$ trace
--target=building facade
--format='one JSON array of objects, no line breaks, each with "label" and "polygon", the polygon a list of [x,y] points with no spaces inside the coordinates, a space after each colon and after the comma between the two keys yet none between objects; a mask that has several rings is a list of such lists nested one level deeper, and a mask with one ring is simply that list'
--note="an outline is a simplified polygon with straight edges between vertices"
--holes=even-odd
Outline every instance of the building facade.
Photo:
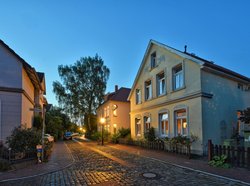
[{"label": "building facade", "polygon": [[[102,124],[105,130],[109,132],[111,134],[116,134],[120,128],[130,128],[130,118],[129,114],[130,110],[130,103],[127,99],[131,89],[122,87],[119,90],[117,84],[115,87],[115,92],[110,93],[106,95],[104,99],[104,103],[98,107],[97,111],[98,125],[98,131],[102,131]],[[101,117],[105,119],[103,125],[100,121]]]},{"label": "building facade", "polygon": [[180,135],[190,137],[192,134],[198,137],[198,141],[192,145],[192,153],[201,154],[206,151],[208,139],[212,139],[214,143],[222,143],[224,139],[229,138],[237,124],[237,110],[243,109],[250,105],[250,80],[249,78],[236,73],[187,52],[182,52],[161,43],[151,40],[149,43],[129,96],[131,107],[130,117],[131,119],[131,136],[134,138],[143,138],[145,133],[149,127],[154,127],[157,136],[161,138],[171,138]]},{"label": "building facade", "polygon": [[45,79],[44,73],[38,72],[26,62],[8,46],[0,39],[0,141],[5,141],[7,137],[11,134],[12,130],[16,127],[23,126],[21,127],[31,128],[32,126],[34,114],[38,114],[42,115],[43,107],[47,102],[44,96],[46,92]]}]

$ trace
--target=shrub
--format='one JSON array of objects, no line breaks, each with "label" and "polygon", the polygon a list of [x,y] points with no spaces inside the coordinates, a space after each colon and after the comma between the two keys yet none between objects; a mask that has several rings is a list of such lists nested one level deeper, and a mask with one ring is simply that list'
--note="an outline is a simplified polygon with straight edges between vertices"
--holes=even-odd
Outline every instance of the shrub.
[{"label": "shrub", "polygon": [[118,143],[119,137],[120,139],[120,134],[118,132],[117,134],[113,134],[111,138],[112,143]]},{"label": "shrub", "polygon": [[148,131],[144,133],[144,136],[146,140],[152,142],[150,141],[154,141],[156,138],[155,134],[155,130],[154,127],[151,127],[151,129],[150,127]]},{"label": "shrub", "polygon": [[229,168],[231,167],[230,164],[226,163],[227,157],[226,155],[222,155],[220,156],[214,156],[212,160],[210,162],[209,160],[209,165],[215,167]]},{"label": "shrub", "polygon": [[7,160],[1,159],[0,160],[0,171],[5,171],[10,169],[10,164]]},{"label": "shrub", "polygon": [[39,131],[32,129],[27,129],[15,128],[12,132],[11,136],[7,137],[7,142],[6,142],[9,146],[15,152],[36,151],[36,146],[37,144],[41,144],[41,131]]},{"label": "shrub", "polygon": [[130,129],[128,128],[122,128],[118,130],[118,134],[119,133],[121,138],[125,138],[126,136],[130,134]]}]

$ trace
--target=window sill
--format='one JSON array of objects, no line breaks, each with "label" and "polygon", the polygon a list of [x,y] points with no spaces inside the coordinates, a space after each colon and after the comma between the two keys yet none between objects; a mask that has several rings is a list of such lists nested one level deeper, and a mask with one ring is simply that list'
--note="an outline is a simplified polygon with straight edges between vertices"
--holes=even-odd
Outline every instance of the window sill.
[{"label": "window sill", "polygon": [[171,91],[171,93],[180,91],[186,88],[186,86],[184,86],[182,87]]},{"label": "window sill", "polygon": [[157,98],[159,98],[167,95],[167,93],[162,93],[164,94],[157,95]]}]

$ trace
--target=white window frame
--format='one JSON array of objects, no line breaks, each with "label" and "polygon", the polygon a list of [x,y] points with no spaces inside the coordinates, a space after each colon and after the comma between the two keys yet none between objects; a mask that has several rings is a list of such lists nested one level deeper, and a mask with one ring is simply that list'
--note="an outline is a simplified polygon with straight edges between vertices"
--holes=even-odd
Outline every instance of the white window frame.
[{"label": "white window frame", "polygon": [[[156,78],[157,82],[157,95],[160,96],[166,94],[166,82],[165,73],[163,72],[159,73],[158,73]],[[161,77],[163,74],[163,76],[160,80],[160,75]]]},{"label": "white window frame", "polygon": [[[175,120],[175,136],[178,136],[179,135],[178,133],[178,129],[177,120],[180,120],[181,122],[181,131],[180,135],[181,135],[184,136],[189,136],[189,130],[188,117],[188,113],[187,108],[180,108],[182,109],[178,109],[174,110]],[[185,115],[183,116],[177,116],[177,112],[182,110],[185,110]],[[184,134],[184,126],[187,126],[185,127],[186,129],[186,134]],[[185,118],[186,122],[183,121]]]},{"label": "white window frame", "polygon": [[135,118],[135,136],[140,137],[142,132],[141,125],[141,118]]},{"label": "white window frame", "polygon": [[[151,127],[151,117],[149,116],[144,116],[144,132],[148,132]],[[148,128],[146,127],[149,126]]]},{"label": "white window frame", "polygon": [[[168,112],[163,112],[159,113],[159,133],[161,137],[169,137],[170,131],[170,125],[169,120],[170,122],[169,117],[169,112],[167,111]],[[166,124],[165,122],[167,121],[168,123],[168,133],[166,133]],[[164,124],[164,129],[162,132],[162,121],[165,121]],[[162,118],[163,115],[167,115],[167,118],[163,119]]]},{"label": "white window frame", "polygon": [[136,89],[136,104],[140,104],[141,102],[141,89]]},{"label": "white window frame", "polygon": [[[175,66],[172,71],[173,73],[173,89],[174,91],[180,89],[184,87],[184,65],[182,64]],[[179,69],[181,66],[181,70],[177,72],[176,73],[176,69]]]},{"label": "white window frame", "polygon": [[152,81],[150,80],[146,81],[145,82],[145,101],[152,99]]}]

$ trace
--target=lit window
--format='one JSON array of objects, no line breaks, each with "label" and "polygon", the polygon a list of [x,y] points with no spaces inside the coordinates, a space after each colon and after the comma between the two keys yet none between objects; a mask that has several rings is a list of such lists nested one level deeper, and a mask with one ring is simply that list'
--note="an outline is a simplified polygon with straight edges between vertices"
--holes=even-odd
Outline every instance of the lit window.
[{"label": "lit window", "polygon": [[113,124],[113,133],[116,134],[117,132],[117,124]]},{"label": "lit window", "polygon": [[135,126],[136,124],[135,128],[136,132],[135,130],[136,133],[136,136],[141,136],[141,120],[138,118],[136,118],[135,121]]},{"label": "lit window", "polygon": [[112,107],[113,112],[113,116],[116,117],[117,117],[117,109],[118,107],[115,103]]},{"label": "lit window", "polygon": [[104,111],[104,117],[107,117],[107,108],[105,106]]},{"label": "lit window", "polygon": [[166,93],[166,86],[165,81],[164,72],[163,72],[159,74],[157,74],[157,79],[156,77],[157,81],[157,94],[158,96],[162,95]]},{"label": "lit window", "polygon": [[156,66],[156,52],[155,52],[151,54],[151,69],[155,68]]},{"label": "lit window", "polygon": [[173,69],[173,89],[176,90],[182,88],[184,85],[184,81],[183,70],[182,65],[180,65],[176,67]]},{"label": "lit window", "polygon": [[175,111],[176,125],[176,136],[179,135],[187,136],[188,134],[188,130],[187,117],[186,110],[184,109],[179,110]]},{"label": "lit window", "polygon": [[145,132],[149,131],[150,127],[151,123],[150,125],[151,121],[151,118],[146,116],[144,118],[144,132]]},{"label": "lit window", "polygon": [[109,117],[109,115],[110,111],[109,106],[107,106],[107,117]]},{"label": "lit window", "polygon": [[145,83],[145,100],[148,100],[152,98],[152,85],[151,80],[147,81]]},{"label": "lit window", "polygon": [[159,115],[159,126],[160,134],[163,138],[164,137],[169,135],[169,122],[168,113],[162,113],[160,114]]},{"label": "lit window", "polygon": [[140,104],[141,102],[141,90],[140,89],[136,89],[136,104]]}]

